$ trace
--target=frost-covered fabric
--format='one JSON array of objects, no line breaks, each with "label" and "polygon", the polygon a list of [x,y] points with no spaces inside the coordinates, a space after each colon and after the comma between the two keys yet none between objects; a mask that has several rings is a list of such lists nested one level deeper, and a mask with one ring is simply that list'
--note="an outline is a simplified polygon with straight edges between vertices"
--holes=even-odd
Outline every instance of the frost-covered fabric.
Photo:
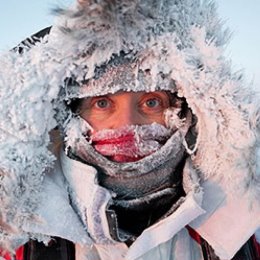
[{"label": "frost-covered fabric", "polygon": [[[160,149],[167,140],[171,135],[171,131],[167,129],[161,125],[152,124],[150,125],[146,125],[138,126],[132,125],[128,126],[124,126],[118,129],[107,129],[101,130],[95,133],[91,134],[91,143],[95,149],[102,155],[107,157],[111,160],[117,162],[128,162],[127,158],[134,161],[145,157],[151,154]],[[126,161],[123,159],[126,158]]]},{"label": "frost-covered fabric", "polygon": [[[182,158],[185,149],[183,142],[187,129],[186,124],[183,128],[183,131],[176,131],[172,133],[171,130],[167,129],[161,125],[155,123],[149,126],[144,125],[140,127],[134,126],[127,127],[124,129],[129,129],[133,128],[137,129],[141,129],[139,135],[147,134],[147,129],[151,130],[150,134],[160,136],[167,135],[171,135],[164,145],[157,151],[148,155],[142,159],[135,162],[127,163],[118,163],[110,160],[98,152],[86,138],[86,133],[89,131],[88,124],[85,120],[78,118],[73,118],[67,126],[66,132],[68,137],[65,143],[67,149],[66,153],[72,156],[75,155],[85,162],[87,162],[92,165],[98,165],[107,175],[120,177],[120,174],[130,179],[134,175],[144,175],[148,172],[152,171],[158,167],[162,166],[163,162],[171,164],[172,168],[174,168]],[[104,132],[110,131],[108,129]]]},{"label": "frost-covered fabric", "polygon": [[[126,260],[135,259],[150,259],[152,253],[156,255],[157,259],[165,259],[164,256],[185,256],[189,260],[196,254],[200,255],[200,251],[196,253],[199,245],[184,231],[187,243],[183,243],[179,235],[179,231],[183,233],[181,229],[194,220],[204,218],[206,210],[206,218],[210,219],[209,214],[213,216],[214,225],[205,230],[215,231],[208,233],[207,241],[219,250],[217,254],[223,253],[221,259],[230,259],[239,248],[248,238],[258,220],[259,212],[248,208],[247,197],[235,197],[222,191],[216,183],[208,181],[200,186],[199,172],[192,168],[191,160],[188,160],[183,173],[183,184],[187,195],[176,211],[171,215],[145,230],[129,248],[123,243],[119,243],[111,239],[105,212],[107,203],[113,194],[97,184],[96,179],[97,170],[91,166],[69,158],[62,151],[61,160],[62,171],[70,185],[72,199],[75,207],[73,211],[66,195],[66,186],[59,168],[55,168],[55,172],[46,176],[44,186],[45,201],[39,205],[37,213],[42,221],[37,223],[33,221],[26,226],[26,230],[31,233],[48,234],[65,238],[77,243],[76,252],[81,254],[77,260],[97,258],[97,254],[104,260],[113,258]],[[94,243],[94,239],[102,234],[104,240]],[[177,247],[171,247],[173,241],[179,241]],[[219,209],[223,209],[221,215],[215,216]],[[224,237],[222,230],[229,230]],[[239,214],[240,218],[233,218]],[[76,219],[78,214],[81,219]],[[88,234],[92,239],[87,239]],[[225,200],[229,202],[227,206]]]},{"label": "frost-covered fabric", "polygon": [[[38,221],[37,210],[41,205],[43,183],[47,171],[51,170],[55,157],[48,149],[50,142],[49,131],[58,124],[62,130],[68,130],[73,117],[68,105],[72,99],[114,93],[119,90],[138,91],[169,90],[186,99],[189,107],[197,119],[196,127],[197,137],[194,149],[185,148],[191,155],[192,165],[198,172],[202,181],[217,183],[227,193],[232,192],[235,198],[248,198],[252,208],[258,208],[259,183],[259,96],[247,87],[240,75],[233,72],[229,61],[224,57],[223,50],[229,37],[216,13],[214,2],[206,0],[155,0],[107,0],[93,1],[84,1],[67,10],[58,10],[59,16],[48,38],[43,39],[22,55],[11,52],[1,54],[0,67],[0,198],[1,205],[0,218],[0,245],[11,250],[24,242],[30,237],[46,241],[46,237],[36,233],[27,231],[23,227],[29,221]],[[259,220],[255,218],[254,225],[248,229],[247,237],[254,232]],[[65,133],[65,141],[69,143],[76,136]],[[238,236],[232,247],[234,251],[241,241]],[[245,230],[249,224],[251,218],[245,218]],[[205,218],[213,222],[209,213]],[[228,200],[232,203],[239,203],[239,200]],[[244,209],[248,208],[248,204],[244,201]],[[216,241],[215,248],[219,246]]]},{"label": "frost-covered fabric", "polygon": [[[97,183],[97,170],[93,167],[78,161],[70,159],[63,152],[61,155],[61,163],[64,174],[70,186],[73,204],[77,209],[82,221],[87,227],[88,232],[93,240],[93,246],[83,245],[76,247],[76,256],[79,252],[82,254],[80,259],[92,259],[91,257],[98,259],[97,253],[102,260],[111,259],[123,259],[127,260],[134,259],[149,259],[149,257],[142,258],[144,254],[149,252],[151,249],[159,255],[161,250],[158,245],[170,242],[172,237],[176,235],[179,230],[198,216],[204,213],[204,210],[200,207],[203,195],[203,191],[200,186],[196,172],[187,172],[185,179],[187,195],[174,213],[163,219],[155,225],[151,226],[143,232],[129,248],[123,243],[113,240],[109,231],[109,225],[107,215],[108,206],[114,194]],[[171,254],[171,247],[168,247],[163,254]]]},{"label": "frost-covered fabric", "polygon": [[[170,209],[173,203],[179,199],[182,194],[182,170],[184,165],[185,149],[183,142],[186,133],[174,132],[159,124],[154,123],[150,125],[134,126],[127,126],[114,130],[102,130],[90,135],[91,144],[88,143],[84,134],[77,135],[74,142],[68,147],[70,156],[75,159],[75,155],[85,163],[96,166],[98,170],[97,183],[111,191],[114,195],[109,204],[116,217],[116,225],[120,229],[126,229],[127,235],[121,237],[130,237],[130,233],[141,232],[146,227],[159,219],[166,212]],[[109,158],[130,157],[137,154],[139,160],[118,162]],[[121,216],[125,214],[128,215],[129,221],[133,221],[132,225],[128,224],[124,225],[126,216]],[[77,125],[79,120],[75,120],[72,126],[76,129],[82,128]],[[146,216],[140,218],[137,216],[147,214],[150,213],[146,223]],[[102,142],[97,148],[96,141]],[[165,145],[159,144],[161,140]],[[108,149],[111,145],[113,149]],[[82,120],[82,124],[86,123]],[[187,132],[188,127],[185,127]],[[125,140],[130,140],[130,143]]]}]

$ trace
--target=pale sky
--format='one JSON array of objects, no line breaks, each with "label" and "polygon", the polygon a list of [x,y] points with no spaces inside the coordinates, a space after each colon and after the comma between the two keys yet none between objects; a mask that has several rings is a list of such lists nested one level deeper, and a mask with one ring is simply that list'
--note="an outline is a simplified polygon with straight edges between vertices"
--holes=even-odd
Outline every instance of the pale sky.
[{"label": "pale sky", "polygon": [[[220,15],[233,32],[233,36],[226,52],[228,56],[233,60],[234,68],[235,70],[244,69],[247,76],[248,81],[253,81],[255,85],[260,87],[260,28],[260,0],[217,0]],[[56,5],[66,6],[74,1],[72,0],[26,0],[22,1],[12,0],[5,1],[1,0],[0,19],[0,51],[10,49],[22,40],[43,28],[52,24],[54,19],[49,10]]]}]

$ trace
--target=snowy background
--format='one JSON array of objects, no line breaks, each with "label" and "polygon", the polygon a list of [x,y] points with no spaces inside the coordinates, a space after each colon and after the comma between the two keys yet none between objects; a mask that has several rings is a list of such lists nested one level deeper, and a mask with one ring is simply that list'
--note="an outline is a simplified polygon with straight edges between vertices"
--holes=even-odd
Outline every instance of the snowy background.
[{"label": "snowy background", "polygon": [[[260,89],[260,4],[260,0],[217,0],[220,15],[229,27],[233,33],[231,41],[226,51],[228,56],[233,60],[233,65],[235,70],[244,69],[246,73],[248,82],[251,82]],[[27,37],[45,27],[50,26],[53,22],[54,18],[51,14],[50,10],[57,5],[64,6],[71,4],[74,0],[27,0],[23,1],[11,0],[6,1],[2,0],[0,12],[0,52],[11,48]]]}]

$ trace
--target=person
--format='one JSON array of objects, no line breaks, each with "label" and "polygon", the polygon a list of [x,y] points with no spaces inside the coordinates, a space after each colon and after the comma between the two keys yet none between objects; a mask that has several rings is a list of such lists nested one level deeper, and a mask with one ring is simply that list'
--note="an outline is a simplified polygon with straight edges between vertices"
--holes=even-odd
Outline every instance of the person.
[{"label": "person", "polygon": [[0,196],[1,200],[0,223],[0,243],[2,258],[25,260],[91,260],[175,259],[180,260],[260,260],[260,248],[258,242],[258,230],[260,222],[259,183],[259,96],[244,83],[241,73],[233,72],[230,64],[222,52],[230,33],[223,26],[216,13],[214,1],[186,0],[179,1],[131,0],[79,0],[76,4],[66,10],[57,9],[58,17],[54,25],[20,44],[17,48],[1,55],[0,78],[1,113],[0,118]]}]

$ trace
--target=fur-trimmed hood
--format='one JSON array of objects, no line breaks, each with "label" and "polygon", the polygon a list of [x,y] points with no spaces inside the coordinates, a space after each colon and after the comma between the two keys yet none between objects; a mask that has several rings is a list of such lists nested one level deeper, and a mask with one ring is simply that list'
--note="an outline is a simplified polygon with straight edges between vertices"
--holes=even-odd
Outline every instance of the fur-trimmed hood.
[{"label": "fur-trimmed hood", "polygon": [[[224,48],[229,36],[228,31],[223,29],[222,23],[217,16],[214,2],[206,0],[162,1],[148,0],[98,0],[84,1],[67,10],[55,10],[59,15],[50,33],[28,51],[21,54],[10,52],[2,54],[0,64],[0,104],[1,108],[0,123],[0,164],[1,172],[0,177],[1,221],[11,224],[0,228],[0,241],[8,241],[8,236],[13,235],[20,241],[20,228],[26,219],[31,218],[39,200],[38,192],[42,189],[41,185],[45,173],[52,167],[55,157],[48,149],[50,143],[49,132],[58,124],[63,124],[64,129],[71,115],[64,106],[63,100],[69,102],[72,98],[100,95],[121,90],[134,91],[162,89],[172,91],[185,98],[192,112],[197,118],[196,129],[198,133],[196,145],[193,151],[188,151],[191,155],[193,165],[200,173],[201,180],[210,179],[219,182],[232,192],[239,189],[255,199],[259,194],[259,179],[260,169],[257,165],[259,158],[257,151],[259,143],[259,97],[243,81],[241,75],[232,72],[230,62],[224,57]],[[129,80],[126,85],[119,79],[115,81],[110,77],[121,74]],[[124,64],[129,64],[129,74],[124,69]]]},{"label": "fur-trimmed hood", "polygon": [[63,89],[62,100],[77,97],[86,97],[113,93],[120,90],[131,91],[140,91],[169,90],[185,98],[192,112],[197,118],[197,142],[194,151],[190,151],[193,156],[193,161],[196,168],[200,169],[203,178],[213,177],[226,182],[228,186],[235,182],[235,187],[244,183],[246,187],[253,185],[256,190],[258,179],[256,165],[257,129],[259,112],[256,95],[245,84],[241,75],[232,72],[230,62],[224,56],[225,45],[229,38],[228,30],[223,29],[222,22],[218,19],[214,1],[139,1],[81,1],[81,4],[69,10],[56,10],[61,15],[50,35],[49,44],[59,52],[62,70],[68,78],[72,78],[80,84],[65,85]]}]

